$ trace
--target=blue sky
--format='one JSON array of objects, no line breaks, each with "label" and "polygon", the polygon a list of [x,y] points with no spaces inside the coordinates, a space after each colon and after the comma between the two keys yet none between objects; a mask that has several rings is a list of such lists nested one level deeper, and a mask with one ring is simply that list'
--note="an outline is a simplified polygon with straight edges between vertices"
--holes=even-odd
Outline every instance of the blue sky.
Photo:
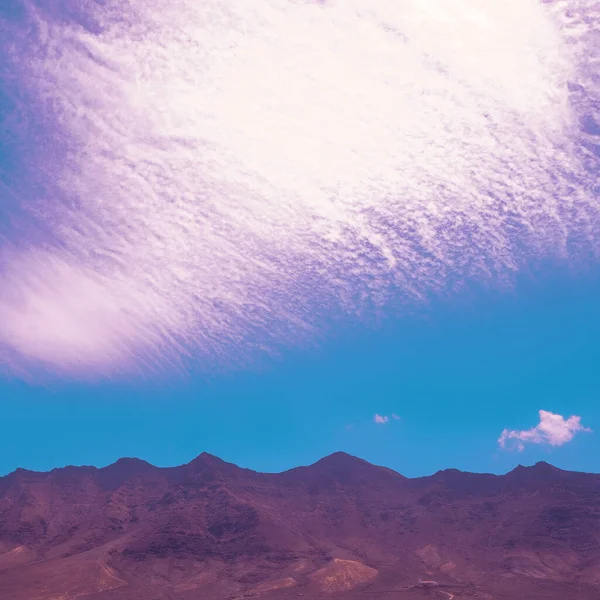
[{"label": "blue sky", "polygon": [[161,465],[183,464],[205,450],[237,464],[261,470],[282,470],[342,449],[414,477],[448,467],[495,472],[543,459],[565,468],[599,471],[599,416],[600,250],[600,84],[594,66],[593,32],[600,28],[600,14],[592,10],[568,11],[563,3],[508,1],[502,4],[458,0],[454,3],[386,0],[342,2],[235,2],[179,0],[87,3],[14,2],[0,7],[0,419],[0,474],[17,468],[48,469],[67,464],[105,465],[127,454]]},{"label": "blue sky", "polygon": [[[395,469],[408,476],[419,476],[445,468],[502,473],[516,465],[545,460],[565,469],[599,471],[600,444],[595,433],[578,433],[571,442],[555,448],[542,444],[528,444],[523,452],[498,449],[497,440],[503,428],[527,429],[537,424],[539,408],[565,415],[580,414],[584,425],[595,430],[600,426],[599,391],[600,281],[596,272],[582,277],[563,275],[522,283],[514,294],[474,293],[467,302],[440,303],[409,318],[388,322],[378,330],[339,331],[316,351],[291,353],[264,367],[263,373],[246,372],[211,378],[192,377],[187,382],[146,386],[138,383],[74,385],[64,381],[41,387],[5,381],[0,388],[2,422],[7,424],[0,439],[0,472],[5,473],[17,467],[44,470],[67,464],[105,465],[122,456],[138,456],[160,466],[181,464],[205,450],[242,466],[260,470],[277,471],[313,461],[330,452],[343,450]],[[381,426],[373,422],[374,414],[401,416]]]}]

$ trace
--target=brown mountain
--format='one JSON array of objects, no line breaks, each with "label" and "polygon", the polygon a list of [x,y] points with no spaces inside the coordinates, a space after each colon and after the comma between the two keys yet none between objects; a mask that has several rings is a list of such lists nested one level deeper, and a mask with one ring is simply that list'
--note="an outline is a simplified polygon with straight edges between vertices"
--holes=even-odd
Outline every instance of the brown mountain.
[{"label": "brown mountain", "polygon": [[41,474],[20,469],[0,479],[0,598],[10,600],[217,600],[233,598],[362,600],[380,598],[395,600],[466,597],[492,600],[598,600],[600,596],[600,475],[562,471],[546,463],[518,468],[502,476],[448,470],[414,480],[343,453],[336,453],[311,465],[272,475],[245,470],[207,454],[177,468],[158,468],[140,460],[124,458],[105,468],[68,467]]}]

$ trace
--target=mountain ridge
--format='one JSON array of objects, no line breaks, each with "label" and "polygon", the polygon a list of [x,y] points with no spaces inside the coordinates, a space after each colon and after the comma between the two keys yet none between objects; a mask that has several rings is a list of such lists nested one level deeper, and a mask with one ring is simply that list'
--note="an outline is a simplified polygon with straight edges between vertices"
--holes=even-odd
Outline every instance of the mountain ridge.
[{"label": "mountain ridge", "polygon": [[560,470],[542,461],[530,467],[519,466],[503,475],[481,474],[446,469],[424,477],[410,478],[340,451],[307,465],[276,473],[262,473],[238,467],[206,452],[177,467],[156,467],[140,459],[124,458],[102,468],[69,466],[42,472],[18,469],[0,479],[0,597],[15,600],[71,600],[80,595],[90,600],[239,600],[256,597],[268,600],[315,599],[364,600],[378,594],[389,594],[396,600],[469,597],[484,600],[561,599],[596,600],[600,595],[600,475]]},{"label": "mountain ridge", "polygon": [[600,472],[580,471],[559,468],[546,461],[538,461],[532,465],[523,465],[519,464],[505,473],[475,472],[452,468],[441,469],[431,474],[409,477],[389,467],[373,464],[362,458],[342,451],[336,451],[319,459],[312,463],[290,467],[282,471],[262,471],[240,466],[232,462],[226,461],[213,454],[204,451],[186,463],[168,466],[157,466],[145,460],[134,457],[121,457],[109,464],[101,467],[90,465],[66,465],[46,470],[35,470],[18,467],[12,471],[0,476],[0,480],[16,473],[47,474],[68,469],[86,469],[98,471],[114,468],[118,465],[126,464],[151,467],[158,470],[171,470],[205,462],[213,462],[214,464],[231,465],[239,469],[259,474],[276,475],[299,469],[311,467],[317,465],[338,462],[342,459],[355,464],[361,463],[385,469],[412,480],[432,477],[441,473],[450,472],[465,473],[475,475],[490,475],[501,477],[522,469],[529,470],[547,469],[549,467],[553,470],[568,473],[576,473],[586,475],[600,475]]}]

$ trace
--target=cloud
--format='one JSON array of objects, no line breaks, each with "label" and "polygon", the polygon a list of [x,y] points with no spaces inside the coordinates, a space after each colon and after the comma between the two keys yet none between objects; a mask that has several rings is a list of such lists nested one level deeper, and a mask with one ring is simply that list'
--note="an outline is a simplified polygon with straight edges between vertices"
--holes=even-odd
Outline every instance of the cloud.
[{"label": "cloud", "polygon": [[383,416],[378,414],[375,414],[373,421],[378,424],[386,424],[389,422],[389,418],[387,416]]},{"label": "cloud", "polygon": [[581,425],[581,417],[577,416],[571,416],[567,419],[560,415],[540,409],[539,413],[540,419],[540,423],[531,429],[525,430],[514,430],[504,429],[498,441],[499,445],[504,449],[513,440],[516,448],[521,452],[524,448],[526,443],[543,444],[548,444],[552,446],[560,446],[572,440],[576,433],[581,432],[589,432],[592,430]]},{"label": "cloud", "polygon": [[393,413],[392,413],[391,417],[395,420],[400,420],[400,418],[397,414]]},{"label": "cloud", "polygon": [[181,368],[193,361],[204,366],[243,364],[283,346],[310,341],[323,334],[322,321],[340,317],[357,319],[452,289],[471,278],[490,285],[507,285],[522,265],[543,257],[597,256],[600,237],[594,128],[600,96],[594,65],[593,33],[600,25],[592,0],[570,2],[447,0],[312,1],[266,0],[168,0],[89,3],[40,3],[24,0],[23,17],[0,18],[3,147],[11,162],[0,165],[0,363],[29,373],[39,368],[71,377],[110,376],[124,372]]}]

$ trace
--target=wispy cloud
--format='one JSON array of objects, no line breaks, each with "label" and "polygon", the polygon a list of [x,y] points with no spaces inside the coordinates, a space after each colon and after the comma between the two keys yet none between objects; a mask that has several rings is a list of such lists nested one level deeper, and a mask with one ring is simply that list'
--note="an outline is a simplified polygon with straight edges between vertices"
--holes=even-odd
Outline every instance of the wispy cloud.
[{"label": "wispy cloud", "polygon": [[400,416],[396,415],[398,414],[392,413],[392,416],[391,414],[392,419],[396,420],[400,420]]},{"label": "wispy cloud", "polygon": [[378,424],[385,424],[389,422],[389,420],[388,416],[384,416],[377,414],[375,414],[373,421]]},{"label": "wispy cloud", "polygon": [[109,1],[61,11],[63,4],[26,2],[25,17],[0,22],[3,89],[15,101],[3,124],[11,141],[11,169],[1,170],[0,267],[0,361],[15,368],[41,367],[72,376],[171,367],[192,356],[203,363],[242,361],[274,347],[313,338],[324,310],[357,316],[384,309],[390,297],[411,300],[452,287],[468,278],[504,285],[524,262],[546,255],[568,258],[570,245],[596,252],[600,235],[597,191],[593,188],[599,162],[582,123],[594,122],[600,96],[593,60],[592,36],[600,19],[590,0],[568,2],[447,0],[289,2],[285,0],[153,0]]},{"label": "wispy cloud", "polygon": [[499,445],[503,448],[513,445],[521,452],[524,448],[526,443],[541,444],[547,444],[553,446],[560,446],[572,440],[576,433],[581,432],[589,432],[592,430],[581,425],[581,416],[571,416],[567,419],[560,415],[544,410],[539,410],[540,423],[528,430],[516,430],[504,429],[498,441]]}]

